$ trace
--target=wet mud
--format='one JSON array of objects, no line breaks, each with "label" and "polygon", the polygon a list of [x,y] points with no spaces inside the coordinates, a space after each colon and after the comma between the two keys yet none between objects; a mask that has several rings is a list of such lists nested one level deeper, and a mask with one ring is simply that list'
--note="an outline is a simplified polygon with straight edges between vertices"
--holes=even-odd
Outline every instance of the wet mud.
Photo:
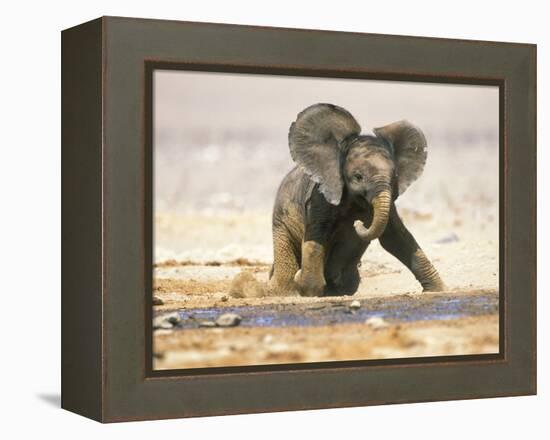
[{"label": "wet mud", "polygon": [[[155,306],[154,317],[176,312],[181,319],[173,328],[155,330],[153,334],[154,368],[158,370],[232,366],[284,364],[307,362],[325,362],[347,360],[392,359],[413,357],[495,353],[499,352],[499,292],[494,289],[455,290],[451,292],[391,294],[376,296],[357,294],[352,297],[338,297],[310,298],[295,297],[239,299],[229,297],[220,290],[208,293],[187,294],[167,290],[155,292],[162,299],[163,305]],[[228,329],[215,325],[217,318],[228,313],[237,314],[241,319],[237,326]],[[180,279],[170,287],[185,287]],[[200,279],[190,285],[200,284]]]},{"label": "wet mud", "polygon": [[[177,310],[182,320],[174,329],[183,329],[198,328],[206,322],[214,322],[216,318],[225,313],[234,313],[242,317],[241,327],[296,327],[335,325],[366,322],[369,318],[378,317],[392,323],[439,320],[447,320],[471,316],[480,316],[498,313],[498,292],[476,292],[466,295],[447,294],[411,295],[400,295],[389,298],[380,298],[364,299],[357,309],[351,308],[352,300],[312,304],[270,304],[254,306],[229,306],[185,309]],[[157,312],[157,316],[166,312]]]}]

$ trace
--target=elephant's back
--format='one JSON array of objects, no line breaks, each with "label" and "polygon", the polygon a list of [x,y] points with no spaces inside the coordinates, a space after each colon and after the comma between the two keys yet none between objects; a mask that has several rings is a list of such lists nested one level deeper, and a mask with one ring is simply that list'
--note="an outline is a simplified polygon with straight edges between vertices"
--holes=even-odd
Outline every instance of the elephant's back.
[{"label": "elephant's back", "polygon": [[300,206],[304,206],[311,195],[311,193],[316,184],[311,179],[309,175],[301,167],[297,166],[288,172],[281,182],[277,192],[276,204],[278,200],[285,201],[289,201]]},{"label": "elephant's back", "polygon": [[282,226],[288,229],[293,229],[296,235],[302,235],[305,216],[305,206],[310,196],[315,184],[301,167],[296,166],[286,174],[278,188],[273,210],[273,222],[274,226]]}]

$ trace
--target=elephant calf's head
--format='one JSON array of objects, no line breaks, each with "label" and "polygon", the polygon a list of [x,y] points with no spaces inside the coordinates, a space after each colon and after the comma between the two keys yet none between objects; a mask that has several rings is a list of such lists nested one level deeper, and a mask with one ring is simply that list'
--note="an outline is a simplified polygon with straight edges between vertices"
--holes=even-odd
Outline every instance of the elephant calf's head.
[{"label": "elephant calf's head", "polygon": [[289,137],[290,150],[293,160],[303,168],[319,186],[320,190],[330,204],[339,205],[345,191],[360,204],[369,203],[373,208],[373,221],[368,229],[361,224],[355,226],[360,237],[368,241],[378,238],[383,233],[388,220],[392,199],[403,193],[410,184],[419,177],[423,170],[427,158],[426,140],[421,130],[406,121],[400,121],[373,130],[376,135],[360,135],[361,127],[347,110],[331,104],[316,104],[302,111],[290,128]]}]

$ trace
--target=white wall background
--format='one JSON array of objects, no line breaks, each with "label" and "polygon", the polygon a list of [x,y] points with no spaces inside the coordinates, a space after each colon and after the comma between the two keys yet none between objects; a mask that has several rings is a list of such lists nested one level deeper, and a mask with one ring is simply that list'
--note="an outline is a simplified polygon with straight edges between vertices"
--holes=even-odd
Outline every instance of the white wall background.
[{"label": "white wall background", "polygon": [[[550,164],[546,147],[549,120],[548,89],[545,79],[549,74],[550,42],[545,4],[537,1],[507,2],[485,2],[464,0],[459,2],[391,1],[365,2],[313,2],[285,1],[253,2],[244,0],[179,2],[159,0],[154,1],[32,2],[3,2],[1,34],[1,92],[2,127],[0,187],[2,193],[1,238],[1,267],[4,310],[1,315],[2,359],[0,366],[1,413],[0,436],[7,438],[42,436],[54,438],[184,438],[189,439],[228,438],[401,438],[444,439],[544,437],[548,435],[548,409],[550,388],[548,372],[548,340],[549,324],[547,295],[550,279],[542,270],[548,259],[548,232],[543,229],[548,220],[548,202],[544,200],[550,178],[541,171]],[[539,198],[539,396],[286,413],[135,423],[103,426],[59,409],[60,325],[60,30],[101,15],[114,15],[365,32],[538,43],[539,47]]]}]

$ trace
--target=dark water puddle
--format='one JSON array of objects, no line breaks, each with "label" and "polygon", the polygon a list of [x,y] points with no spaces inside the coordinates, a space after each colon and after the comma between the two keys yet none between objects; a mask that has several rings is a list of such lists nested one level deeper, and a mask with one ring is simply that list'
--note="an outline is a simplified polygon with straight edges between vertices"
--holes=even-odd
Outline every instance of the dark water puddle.
[{"label": "dark water puddle", "polygon": [[200,309],[177,310],[183,320],[177,328],[197,328],[202,321],[215,321],[217,317],[225,313],[236,313],[242,317],[241,327],[261,327],[316,326],[365,322],[368,318],[380,317],[389,321],[398,322],[445,320],[471,316],[477,316],[498,313],[498,293],[482,293],[471,295],[437,295],[401,296],[385,298],[361,299],[361,309],[353,312],[349,309],[350,300],[325,303],[307,304],[273,304],[257,306],[219,307],[213,307]]}]

